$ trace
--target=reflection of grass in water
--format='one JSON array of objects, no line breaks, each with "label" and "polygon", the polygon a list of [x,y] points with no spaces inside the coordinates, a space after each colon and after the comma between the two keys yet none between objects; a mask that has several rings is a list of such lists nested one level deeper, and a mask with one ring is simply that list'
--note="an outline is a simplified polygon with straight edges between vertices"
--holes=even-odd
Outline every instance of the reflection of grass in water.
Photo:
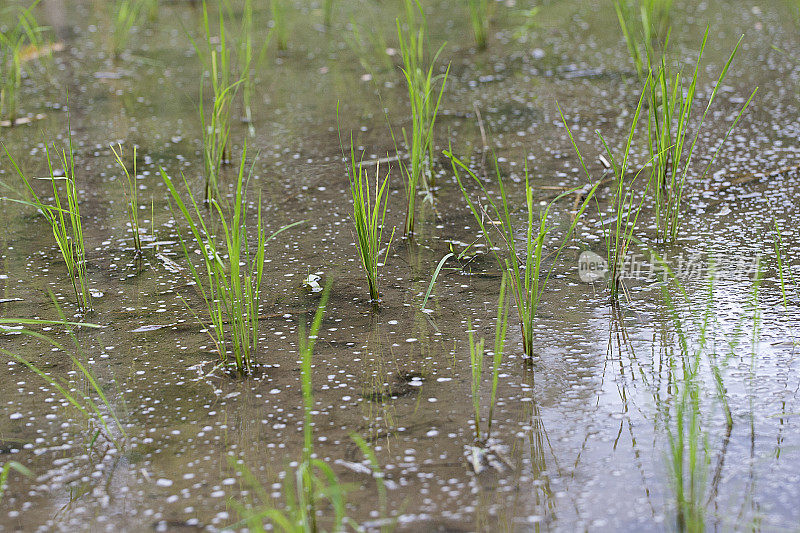
[{"label": "reflection of grass in water", "polygon": [[[725,382],[725,373],[730,359],[736,356],[743,321],[752,319],[752,347],[750,351],[749,402],[751,443],[755,437],[753,396],[760,317],[758,306],[758,295],[761,277],[760,265],[751,293],[750,314],[743,316],[728,344],[728,353],[722,356],[717,353],[715,342],[716,328],[713,269],[707,280],[706,302],[702,309],[692,305],[684,288],[666,265],[662,263],[689,311],[680,312],[666,284],[662,288],[663,297],[666,304],[675,337],[674,341],[665,340],[669,366],[668,395],[661,404],[661,413],[667,438],[667,466],[674,499],[677,529],[681,531],[703,531],[708,521],[707,509],[718,493],[728,445],[734,425]],[[714,407],[713,396],[724,414],[725,428],[713,470],[714,447],[710,444],[713,436],[710,430]],[[709,370],[713,381],[713,391],[707,391],[703,381],[703,374]]]},{"label": "reflection of grass in water", "polygon": [[[57,155],[61,168],[61,173],[54,169],[51,148],[45,142],[45,152],[54,204],[46,204],[36,193],[29,178],[24,174],[6,147],[3,147],[15,171],[22,181],[29,199],[16,201],[36,208],[48,221],[57,245],[67,268],[69,278],[80,310],[84,312],[92,310],[92,299],[87,283],[84,237],[75,176],[75,165],[71,134],[68,147],[59,149],[52,145],[52,150]],[[63,205],[59,188],[60,182],[64,183],[66,206]]]},{"label": "reflection of grass in water", "polygon": [[[315,458],[313,439],[313,420],[314,400],[312,388],[312,366],[313,352],[322,322],[331,286],[330,281],[324,291],[309,329],[301,322],[299,330],[299,349],[301,356],[301,381],[304,415],[304,443],[301,462],[283,480],[284,501],[281,506],[274,505],[267,491],[247,466],[230,456],[229,461],[253,490],[260,504],[235,502],[233,503],[243,521],[233,526],[247,525],[251,531],[262,532],[266,521],[273,528],[286,532],[315,532],[322,529],[317,513],[321,513],[326,526],[330,522],[330,531],[344,531],[347,526],[360,531],[358,524],[347,515],[347,493],[355,488],[342,484],[332,468],[323,460]],[[359,435],[350,435],[367,459],[367,468],[376,482],[381,517],[387,517],[387,504],[386,487],[374,451]],[[387,520],[381,527],[382,532],[391,528]]]},{"label": "reflection of grass in water", "polygon": [[[85,419],[94,423],[95,427],[89,446],[91,448],[101,435],[117,449],[121,449],[123,442],[119,439],[127,437],[125,430],[99,383],[89,368],[73,353],[69,353],[70,360],[87,382],[89,389],[100,399],[99,404],[90,394],[70,385],[65,379],[53,377],[27,359],[4,348],[0,348],[1,353],[22,364],[49,384],[73,407],[78,410]],[[94,324],[67,322],[54,297],[50,295],[60,315],[60,320],[0,318],[0,325],[22,327],[13,331],[16,333],[26,335],[48,344],[60,352],[67,352],[66,348],[49,336],[29,328],[29,326],[41,326],[50,327],[60,325],[65,327],[72,341],[76,353],[81,354],[81,348],[73,329],[74,327],[93,328],[101,327]],[[111,417],[113,425],[106,421],[106,415]],[[101,406],[105,409],[105,413],[101,410]]]},{"label": "reflection of grass in water", "polygon": [[505,297],[508,274],[504,273],[502,278],[498,301],[498,311],[495,329],[495,341],[492,356],[491,393],[485,438],[482,439],[480,407],[480,387],[483,375],[484,357],[484,337],[476,341],[474,337],[474,331],[470,320],[468,322],[468,338],[470,351],[471,385],[472,402],[475,427],[475,440],[480,443],[489,439],[491,435],[491,430],[499,377],[499,371],[502,360],[507,328],[508,316],[507,302]]}]

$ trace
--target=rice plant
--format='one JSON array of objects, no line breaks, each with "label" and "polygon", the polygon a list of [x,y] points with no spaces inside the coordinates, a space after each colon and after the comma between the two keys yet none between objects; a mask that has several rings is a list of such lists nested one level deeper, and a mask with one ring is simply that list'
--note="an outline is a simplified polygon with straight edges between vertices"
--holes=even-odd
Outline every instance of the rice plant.
[{"label": "rice plant", "polygon": [[380,298],[378,286],[378,269],[385,262],[394,234],[394,228],[386,246],[383,262],[381,262],[381,248],[384,244],[383,236],[385,227],[385,218],[388,201],[389,188],[388,187],[389,173],[388,170],[381,181],[380,162],[376,165],[374,187],[370,185],[370,178],[366,169],[356,158],[352,135],[351,133],[350,146],[350,159],[349,180],[353,209],[352,217],[356,232],[356,244],[361,262],[367,277],[370,299],[376,304]]},{"label": "rice plant", "polygon": [[[231,56],[229,60],[231,69],[235,68],[241,83],[242,104],[244,116],[243,120],[247,123],[250,136],[255,135],[251,102],[255,86],[254,68],[262,63],[273,32],[269,32],[256,50],[256,29],[254,25],[254,12],[252,0],[244,0],[241,16],[233,32],[225,30],[225,17],[232,21],[237,20],[230,0],[223,0],[219,12],[219,24],[220,44],[216,47],[221,59],[224,56]],[[207,41],[210,37],[207,10],[204,10],[204,25]],[[227,43],[223,43],[222,39],[232,35],[234,43],[229,52]],[[210,62],[206,56],[207,70],[211,71]],[[209,51],[212,47],[212,42],[207,42],[206,47]],[[222,82],[230,84],[230,79],[226,79]],[[221,65],[222,70],[230,67]]]},{"label": "rice plant", "polygon": [[[220,8],[218,19],[218,36],[212,32],[208,7],[204,0],[202,10],[204,39],[203,46],[192,40],[195,49],[205,70],[205,74],[210,77],[212,93],[212,104],[208,112],[204,101],[204,82],[201,81],[199,111],[202,131],[205,184],[205,202],[209,204],[218,191],[218,183],[222,167],[230,162],[229,146],[232,106],[242,80],[233,81],[233,64],[235,49],[228,46],[224,12]],[[249,57],[247,63],[247,71],[249,75]]]},{"label": "rice plant", "polygon": [[[444,47],[444,43],[438,50],[431,61],[426,64],[426,21],[424,12],[418,0],[405,0],[405,19],[402,25],[399,17],[396,21],[398,37],[403,64],[402,70],[406,82],[411,110],[411,133],[410,140],[403,129],[404,142],[410,153],[410,164],[400,161],[400,168],[405,180],[407,203],[407,211],[404,230],[405,237],[413,236],[414,231],[416,197],[418,188],[421,184],[429,194],[434,184],[432,168],[434,157],[434,127],[449,71],[449,64],[444,74],[434,75],[435,64]],[[440,83],[438,94],[434,87]]]},{"label": "rice plant", "polygon": [[[85,245],[76,180],[74,154],[71,135],[68,147],[62,149],[45,144],[45,151],[53,197],[53,205],[48,204],[36,193],[31,180],[23,172],[4,144],[4,150],[13,168],[24,184],[28,199],[22,200],[13,200],[36,208],[48,221],[57,245],[67,268],[69,277],[80,312],[89,312],[92,308],[92,300],[87,281]],[[61,168],[60,173],[55,169],[51,149],[56,155]],[[63,181],[65,203],[59,186]]]},{"label": "rice plant", "polygon": [[[606,248],[606,260],[611,269],[609,282],[612,296],[616,298],[621,287],[621,270],[632,242],[635,238],[634,233],[650,183],[648,181],[644,192],[637,202],[634,187],[645,167],[643,165],[637,172],[630,172],[630,158],[636,131],[651,80],[648,76],[645,82],[629,127],[625,148],[621,157],[615,157],[603,136],[597,132],[610,162],[614,180],[614,194],[610,197],[609,209],[612,213],[611,228],[604,224],[603,231]],[[590,174],[561,109],[557,104],[559,112],[568,135],[586,177],[590,180]]]},{"label": "rice plant", "polygon": [[324,23],[327,28],[330,28],[332,24],[335,0],[324,0],[324,5],[323,9],[324,13]]},{"label": "rice plant", "polygon": [[122,145],[118,143],[118,147],[116,150],[113,145],[110,146],[116,162],[123,171],[125,175],[125,180],[123,183],[123,189],[128,205],[128,216],[129,222],[133,236],[135,257],[141,257],[143,252],[140,235],[140,228],[138,216],[139,209],[138,196],[137,173],[137,147],[133,146],[132,161],[132,175],[123,159],[123,154]]},{"label": "rice plant", "polygon": [[277,48],[282,51],[288,49],[288,38],[289,32],[287,18],[289,8],[287,0],[270,0],[270,4],[272,19],[272,30],[275,35]]},{"label": "rice plant", "polygon": [[481,428],[480,401],[480,388],[483,378],[484,356],[484,348],[485,342],[484,337],[477,341],[475,340],[471,320],[468,324],[468,338],[470,350],[470,365],[472,377],[471,387],[475,426],[475,441],[479,443],[488,441],[491,436],[491,430],[499,376],[499,371],[502,360],[506,336],[508,320],[507,302],[505,297],[508,275],[503,273],[498,300],[498,310],[495,328],[495,341],[492,356],[491,392],[488,417],[485,438],[482,438]]},{"label": "rice plant", "polygon": [[[266,243],[283,231],[300,223],[286,225],[268,236],[262,225],[261,203],[259,199],[256,227],[255,253],[250,253],[245,214],[246,199],[245,180],[246,166],[245,161],[247,150],[245,145],[241,158],[231,216],[226,216],[221,205],[215,200],[211,201],[211,210],[217,217],[206,215],[190,192],[190,207],[183,201],[172,180],[161,167],[160,172],[176,206],[189,226],[191,234],[203,261],[202,267],[198,268],[192,262],[195,252],[179,232],[179,238],[195,285],[205,304],[209,317],[197,318],[201,323],[210,322],[206,328],[223,365],[228,365],[228,353],[232,352],[236,370],[243,374],[249,372],[255,365],[258,341],[259,307],[264,265]],[[219,247],[212,229],[212,221],[220,227],[224,244]],[[184,185],[189,188],[184,177]]]},{"label": "rice plant", "polygon": [[472,29],[477,47],[482,50],[487,47],[487,42],[489,19],[489,10],[490,0],[466,0],[468,4],[470,20]]},{"label": "rice plant", "polygon": [[[693,74],[687,87],[684,83],[681,72],[674,73],[666,58],[666,54],[662,54],[660,65],[650,67],[655,71],[649,93],[648,120],[648,145],[652,162],[651,186],[659,237],[664,242],[672,242],[677,238],[683,196],[697,142],[705,120],[741,43],[740,39],[720,73],[704,111],[698,123],[692,126],[695,132],[694,137],[690,139],[688,133],[696,96],[697,82],[701,61],[709,33],[706,29]],[[755,96],[756,88],[739,111],[705,169],[698,177],[702,178],[707,174],[717,155]]]},{"label": "rice plant", "polygon": [[9,475],[12,470],[13,470],[26,477],[32,477],[32,473],[28,468],[16,461],[9,461],[0,465],[0,502],[2,502],[3,496],[6,489]]},{"label": "rice plant", "polygon": [[[544,271],[543,262],[547,257],[553,256],[557,259],[573,232],[580,218],[593,197],[600,181],[589,189],[574,216],[573,220],[559,247],[549,254],[545,254],[545,239],[553,229],[549,219],[554,203],[576,191],[565,192],[549,202],[543,210],[537,209],[533,188],[530,184],[527,166],[525,172],[525,190],[527,217],[524,224],[526,238],[521,258],[518,253],[515,225],[512,218],[513,209],[510,205],[506,190],[497,163],[497,183],[500,193],[500,201],[494,200],[481,179],[447,149],[444,153],[451,160],[453,171],[463,195],[478,225],[491,253],[495,258],[501,271],[510,273],[510,284],[517,306],[517,312],[523,340],[523,350],[526,358],[534,358],[533,335],[538,308],[546,285],[554,268]],[[461,176],[461,172],[466,172],[476,184],[483,197],[477,201],[472,199]],[[496,231],[499,238],[493,237]]]},{"label": "rice plant", "polygon": [[615,0],[614,5],[622,33],[637,72],[643,80],[648,74],[648,64],[656,49],[664,45],[668,38],[671,22],[671,16],[673,0]]},{"label": "rice plant", "polygon": [[39,26],[33,13],[33,9],[40,1],[36,0],[28,8],[14,7],[10,9],[12,20],[16,17],[17,23],[4,29],[0,26],[0,117],[5,117],[12,126],[17,122],[19,110],[19,97],[23,76],[23,58],[26,50],[42,47],[43,41],[42,34],[46,28]]},{"label": "rice plant", "polygon": [[[304,443],[301,460],[295,470],[284,477],[283,484],[284,500],[280,506],[273,504],[271,496],[249,468],[240,461],[230,458],[229,462],[253,491],[261,505],[251,502],[248,506],[234,501],[234,505],[242,520],[232,528],[247,526],[250,531],[261,532],[268,530],[303,533],[321,531],[318,514],[322,515],[331,531],[344,531],[349,528],[359,532],[363,529],[347,515],[347,494],[352,488],[342,484],[333,470],[325,461],[315,458],[313,432],[314,397],[312,387],[312,368],[313,352],[321,326],[331,287],[330,281],[322,293],[318,307],[308,332],[304,322],[300,323],[299,342],[301,361],[301,385],[303,400],[303,435]],[[386,483],[373,450],[360,436],[353,434],[352,439],[365,456],[370,474],[376,482],[381,516],[386,517]],[[388,531],[388,525],[382,525],[380,531]]]},{"label": "rice plant", "polygon": [[118,0],[112,3],[114,10],[112,17],[111,45],[114,56],[118,58],[125,50],[131,37],[131,31],[133,27],[139,19],[144,3],[142,0]]}]

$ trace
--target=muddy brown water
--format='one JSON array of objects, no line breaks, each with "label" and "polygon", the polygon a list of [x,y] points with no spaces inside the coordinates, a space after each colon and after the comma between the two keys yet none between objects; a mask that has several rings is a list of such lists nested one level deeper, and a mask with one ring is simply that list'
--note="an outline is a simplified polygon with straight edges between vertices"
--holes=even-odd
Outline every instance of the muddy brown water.
[{"label": "muddy brown water", "polygon": [[[32,74],[23,86],[22,111],[47,117],[28,126],[1,129],[2,141],[32,175],[44,171],[42,135],[65,138],[67,89],[86,236],[89,286],[102,294],[88,319],[104,328],[76,332],[81,352],[130,435],[121,450],[92,440],[91,425],[50,386],[19,364],[4,359],[0,382],[0,463],[15,460],[31,470],[30,479],[12,472],[0,508],[0,531],[215,530],[241,526],[234,502],[247,502],[254,492],[228,463],[229,455],[244,461],[280,507],[282,480],[299,461],[303,440],[297,325],[312,315],[319,297],[304,290],[301,281],[313,272],[334,283],[316,350],[313,371],[315,450],[350,487],[347,514],[369,529],[381,523],[375,481],[350,467],[364,458],[349,436],[357,433],[371,444],[389,483],[388,509],[399,531],[672,530],[680,527],[668,454],[677,394],[670,381],[681,340],[662,289],[671,294],[693,351],[702,331],[685,317],[708,306],[706,271],[716,263],[708,347],[700,365],[701,466],[704,524],[715,529],[795,530],[800,522],[800,403],[795,341],[799,319],[797,287],[787,280],[787,309],[783,303],[774,250],[774,220],[783,228],[784,260],[797,278],[798,154],[800,64],[772,46],[800,58],[800,15],[792,1],[675,3],[673,47],[690,70],[706,23],[712,28],[700,82],[701,105],[740,34],[746,37],[702,132],[676,244],[657,250],[684,268],[688,304],[675,283],[644,277],[627,281],[628,299],[612,308],[605,286],[581,282],[577,264],[581,250],[603,253],[601,229],[611,190],[604,187],[554,268],[536,320],[534,361],[524,361],[513,306],[491,435],[504,468],[472,472],[465,455],[474,441],[467,322],[492,345],[500,272],[483,247],[443,269],[424,313],[420,305],[436,265],[452,249],[458,253],[477,238],[476,225],[442,156],[434,208],[420,199],[416,241],[395,240],[381,274],[382,306],[374,311],[353,245],[347,180],[336,130],[336,101],[343,131],[352,131],[368,158],[394,153],[382,106],[396,130],[408,126],[404,87],[396,68],[387,70],[368,42],[360,58],[347,43],[352,24],[382,34],[393,47],[395,5],[338,1],[332,29],[324,29],[320,5],[293,3],[289,50],[270,53],[258,72],[253,104],[255,136],[234,120],[234,157],[246,139],[250,155],[258,152],[248,209],[254,215],[257,190],[269,228],[306,220],[268,245],[258,361],[264,366],[252,377],[205,375],[215,362],[209,341],[180,298],[199,304],[183,272],[170,272],[156,252],[184,264],[158,165],[202,190],[198,112],[200,69],[186,31],[199,35],[200,11],[187,2],[165,2],[156,21],[139,24],[121,59],[107,58],[109,18],[105,2],[45,0],[38,14],[66,46],[48,70]],[[448,42],[442,57],[452,62],[436,139],[479,167],[483,143],[474,110],[478,107],[522,224],[524,164],[528,165],[538,199],[550,200],[554,186],[577,187],[586,182],[554,104],[562,108],[596,180],[602,173],[597,129],[619,150],[640,89],[609,1],[543,3],[533,28],[518,36],[521,5],[498,2],[487,51],[474,50],[464,8],[458,1],[426,2],[433,43]],[[76,312],[71,290],[49,230],[29,207],[3,202],[1,288],[1,316],[55,318],[51,290],[69,316]],[[119,172],[108,144],[138,145],[143,227],[156,234],[140,264],[133,261]],[[66,355],[20,335],[3,334],[1,344],[81,391],[87,387]],[[704,178],[700,176],[738,108],[757,85],[755,101]],[[718,354],[733,422],[729,436],[707,354]],[[392,169],[389,222],[402,228],[405,195],[397,168]],[[555,204],[553,248],[569,222],[571,199]],[[755,307],[749,266],[758,256],[764,269]],[[652,244],[652,212],[647,204],[637,236]],[[20,189],[6,158],[2,158],[0,180]],[[484,430],[491,386],[485,379],[480,390]],[[259,5],[255,21],[262,37],[270,15]],[[729,188],[728,183],[756,173],[766,175]],[[46,331],[69,343],[61,327]]]}]

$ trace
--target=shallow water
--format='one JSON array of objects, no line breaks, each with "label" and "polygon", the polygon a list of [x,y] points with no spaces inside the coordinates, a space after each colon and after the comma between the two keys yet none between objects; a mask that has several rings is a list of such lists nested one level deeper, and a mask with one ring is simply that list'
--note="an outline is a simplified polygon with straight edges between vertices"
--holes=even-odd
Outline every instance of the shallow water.
[{"label": "shallow water", "polygon": [[[203,190],[198,113],[200,68],[186,31],[199,34],[200,10],[183,1],[163,3],[158,20],[136,27],[129,52],[109,60],[104,2],[48,0],[38,14],[66,44],[50,69],[29,79],[22,90],[24,113],[47,115],[32,125],[1,129],[2,141],[32,175],[44,172],[43,135],[63,137],[69,117],[75,144],[91,287],[102,293],[87,320],[105,327],[77,331],[81,352],[129,433],[122,450],[93,440],[89,424],[57,391],[21,365],[7,360],[0,378],[0,462],[17,461],[31,469],[33,478],[12,473],[0,507],[0,530],[217,530],[240,523],[233,501],[245,502],[254,492],[227,462],[232,455],[248,465],[268,492],[280,499],[280,482],[299,460],[303,444],[298,325],[312,315],[319,299],[301,286],[311,272],[335,282],[313,359],[315,451],[350,485],[348,514],[369,528],[380,518],[374,480],[348,466],[364,458],[349,436],[358,433],[372,445],[389,484],[389,509],[400,531],[656,530],[678,529],[668,456],[676,393],[669,376],[679,376],[677,315],[692,351],[704,332],[711,341],[700,365],[702,432],[708,452],[703,495],[706,525],[719,529],[793,530],[800,521],[800,438],[796,334],[800,320],[797,287],[790,285],[784,310],[773,245],[775,220],[796,278],[798,172],[797,163],[799,65],[772,48],[773,44],[800,58],[799,16],[789,2],[714,2],[676,6],[673,45],[691,69],[706,23],[712,27],[700,87],[702,103],[742,31],[746,36],[702,132],[677,243],[657,250],[674,265],[691,260],[702,268],[684,271],[685,301],[676,283],[649,279],[627,280],[628,298],[612,307],[605,287],[580,281],[577,257],[586,248],[604,255],[601,238],[610,188],[603,188],[554,268],[538,314],[534,361],[524,361],[513,306],[491,435],[505,468],[473,473],[465,455],[474,442],[467,321],[492,345],[500,273],[480,242],[464,260],[446,263],[424,313],[420,305],[436,265],[452,249],[459,253],[477,238],[476,226],[443,156],[434,209],[420,199],[416,242],[395,240],[381,275],[383,303],[374,311],[353,245],[348,186],[337,133],[336,102],[343,132],[352,131],[369,159],[395,153],[382,107],[396,131],[408,125],[405,87],[373,52],[359,58],[345,40],[351,24],[383,34],[391,48],[396,10],[386,3],[338,3],[333,30],[324,30],[320,6],[293,5],[289,50],[269,53],[254,94],[254,137],[236,120],[233,130],[235,160],[245,140],[256,160],[249,213],[254,214],[257,190],[269,229],[307,220],[268,244],[258,373],[244,379],[210,371],[216,359],[210,342],[182,301],[201,309],[187,273],[158,165]],[[479,166],[483,143],[474,110],[479,109],[522,223],[524,165],[541,200],[552,199],[554,186],[577,187],[586,182],[554,104],[559,103],[596,179],[601,176],[599,130],[619,152],[640,89],[609,2],[562,1],[543,5],[534,28],[518,37],[519,7],[498,3],[488,51],[476,52],[460,2],[426,2],[433,43],[448,42],[442,57],[452,62],[436,141]],[[28,207],[3,202],[0,294],[2,317],[57,317],[50,290],[70,317],[77,310],[47,224]],[[119,173],[108,144],[138,145],[143,226],[151,237],[144,260],[134,262]],[[23,355],[49,374],[89,390],[67,356],[26,337],[4,334],[1,347]],[[705,178],[700,175],[735,114],[755,86],[758,95]],[[718,354],[733,422],[729,435],[706,353]],[[404,188],[395,167],[391,179],[389,223],[403,228]],[[570,219],[571,199],[556,203],[554,246]],[[764,270],[755,305],[750,267],[758,256]],[[654,235],[648,206],[638,236],[650,244]],[[6,158],[2,158],[0,180],[20,189]],[[484,380],[481,396],[485,430],[491,385]],[[754,172],[767,176],[728,188],[725,184]],[[713,299],[709,300],[706,273],[716,264]],[[267,28],[269,10],[258,10],[255,27]],[[46,330],[64,343],[71,342],[59,326]],[[704,329],[698,322],[706,308],[714,319]],[[185,266],[175,273],[163,257]]]}]

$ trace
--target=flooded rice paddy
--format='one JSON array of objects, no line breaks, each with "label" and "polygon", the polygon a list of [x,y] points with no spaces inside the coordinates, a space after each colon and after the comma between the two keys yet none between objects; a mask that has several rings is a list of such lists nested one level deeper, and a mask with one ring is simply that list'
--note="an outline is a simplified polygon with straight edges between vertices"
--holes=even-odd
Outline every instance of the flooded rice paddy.
[{"label": "flooded rice paddy", "polygon": [[[255,369],[244,376],[218,368],[219,355],[198,319],[208,315],[179,242],[189,234],[158,169],[178,180],[182,172],[197,199],[204,189],[202,128],[198,111],[202,68],[191,38],[202,38],[203,8],[196,1],[163,1],[152,18],[139,18],[121,55],[111,53],[112,9],[102,0],[43,0],[34,12],[61,50],[30,66],[19,91],[20,115],[37,120],[0,130],[0,140],[28,176],[47,177],[45,143],[66,144],[70,122],[93,312],[81,313],[50,227],[33,207],[4,199],[0,216],[0,318],[59,320],[59,307],[69,320],[103,327],[74,326],[74,345],[63,324],[29,326],[68,347],[62,350],[3,324],[0,382],[0,465],[16,462],[30,472],[10,471],[0,504],[0,531],[243,531],[248,508],[286,505],[283,484],[303,459],[304,417],[299,337],[317,309],[321,293],[304,283],[311,274],[333,284],[313,354],[313,453],[333,470],[347,491],[346,513],[359,528],[404,531],[746,530],[795,531],[800,523],[799,278],[800,7],[790,0],[674,2],[669,46],[687,74],[693,69],[706,24],[711,28],[699,75],[694,126],[740,34],[745,37],[700,131],[680,211],[679,236],[668,245],[657,243],[653,206],[645,199],[624,272],[623,293],[614,301],[604,279],[588,284],[578,264],[588,250],[606,258],[604,231],[612,225],[613,182],[601,184],[560,255],[554,255],[571,225],[575,194],[553,203],[544,264],[550,275],[534,323],[533,359],[525,357],[513,298],[488,441],[476,442],[468,329],[486,338],[487,354],[479,395],[484,438],[491,399],[491,356],[502,276],[441,150],[449,148],[480,175],[495,196],[493,155],[506,186],[521,243],[525,237],[525,167],[538,205],[588,181],[559,114],[559,105],[595,183],[607,174],[598,130],[615,153],[622,153],[642,87],[622,36],[612,1],[562,1],[537,3],[493,2],[487,50],[476,49],[465,1],[424,1],[431,54],[446,41],[434,71],[450,68],[436,124],[433,202],[419,194],[415,238],[402,238],[406,194],[389,123],[404,155],[401,130],[411,128],[407,89],[401,72],[395,19],[404,13],[400,2],[335,2],[330,27],[324,24],[324,2],[286,2],[287,50],[270,43],[255,70],[249,125],[239,99],[232,106],[230,157],[236,164],[246,143],[251,174],[246,209],[251,235],[259,207],[268,233],[300,220],[266,245]],[[380,306],[373,306],[356,249],[348,177],[338,129],[369,159],[391,158],[386,228],[398,227],[379,274]],[[136,179],[144,255],[135,258],[121,171],[109,147],[118,144],[139,154]],[[92,397],[110,428],[99,435],[97,418],[84,416],[55,386],[8,354],[20,355],[74,394]],[[3,153],[0,172],[6,198],[26,199],[24,185]],[[273,24],[269,6],[254,1],[254,31],[260,44]],[[237,164],[223,167],[219,180],[221,204],[234,201]],[[757,94],[715,159],[714,150],[755,87]],[[633,148],[633,167],[649,164],[644,129]],[[335,511],[327,500],[316,508],[320,529],[330,529]],[[372,471],[352,434],[371,446],[382,474]],[[70,353],[90,371],[108,401],[104,403]],[[49,182],[33,180],[38,192],[48,199]],[[638,202],[647,181],[646,170],[634,190]],[[234,461],[247,465],[257,483],[251,483]]]}]

